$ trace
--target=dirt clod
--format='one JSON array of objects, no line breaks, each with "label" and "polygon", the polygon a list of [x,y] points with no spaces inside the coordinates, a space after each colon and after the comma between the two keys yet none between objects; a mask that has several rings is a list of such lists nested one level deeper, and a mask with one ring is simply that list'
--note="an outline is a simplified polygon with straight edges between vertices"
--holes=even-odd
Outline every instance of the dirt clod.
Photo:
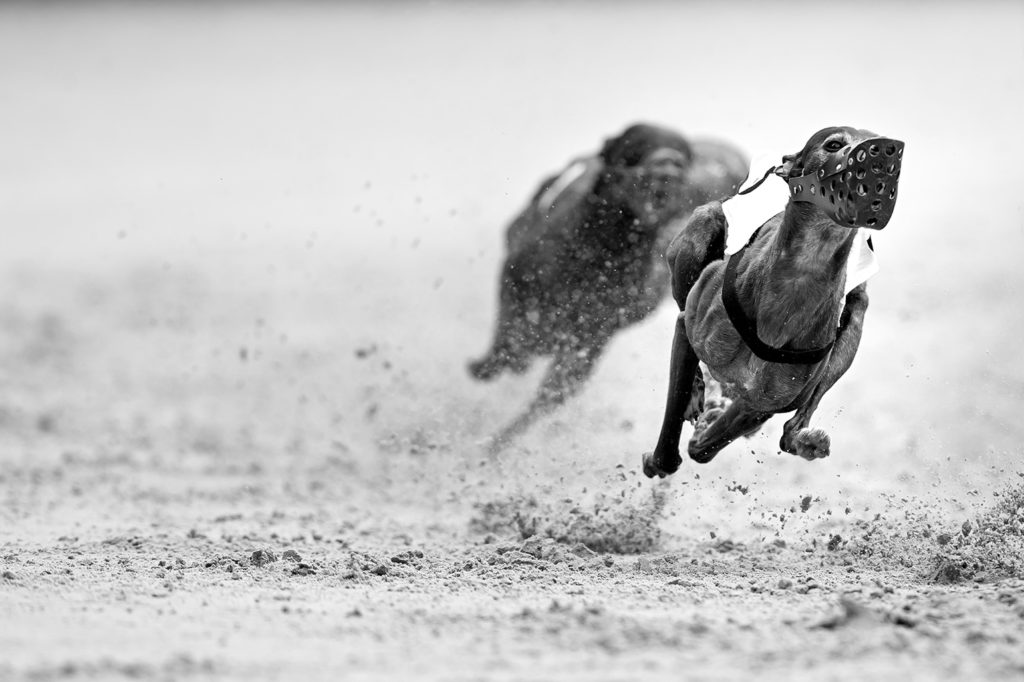
[{"label": "dirt clod", "polygon": [[261,549],[253,552],[250,557],[250,563],[254,566],[261,567],[278,560],[277,556],[269,549]]},{"label": "dirt clod", "polygon": [[302,560],[301,556],[294,550],[289,549],[284,551],[280,557],[284,560],[295,562],[301,562]]},{"label": "dirt clod", "polygon": [[470,519],[470,529],[475,532],[494,534],[513,534],[524,540],[537,536],[552,539],[561,544],[572,546],[580,544],[597,553],[635,554],[652,551],[658,547],[663,536],[659,524],[667,499],[662,491],[654,490],[633,496],[597,494],[592,502],[584,505],[572,500],[539,502],[534,496],[513,496],[476,505],[476,514]]},{"label": "dirt clod", "polygon": [[847,626],[856,623],[882,623],[882,618],[858,602],[845,595],[840,598],[838,611],[816,623],[811,627],[823,629],[834,629]]},{"label": "dirt clod", "polygon": [[961,571],[955,564],[947,559],[938,559],[936,567],[931,576],[931,581],[940,584],[953,584],[961,581],[963,578]]}]

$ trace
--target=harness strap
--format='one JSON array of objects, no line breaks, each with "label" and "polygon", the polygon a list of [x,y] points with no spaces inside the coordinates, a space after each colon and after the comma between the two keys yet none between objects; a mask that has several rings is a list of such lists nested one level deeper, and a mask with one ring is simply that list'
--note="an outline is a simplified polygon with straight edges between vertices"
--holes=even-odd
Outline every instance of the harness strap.
[{"label": "harness strap", "polygon": [[748,316],[740,303],[736,290],[736,274],[741,257],[746,249],[745,245],[741,250],[732,255],[727,262],[722,289],[722,300],[729,319],[747,346],[757,357],[769,362],[787,364],[815,364],[825,359],[834,345],[834,340],[824,347],[803,350],[787,348],[776,348],[763,343],[758,336],[756,320]]},{"label": "harness strap", "polygon": [[772,174],[777,170],[777,166],[773,166],[767,170],[760,180],[759,180],[754,184],[750,187],[737,193],[739,195],[745,195],[751,192],[756,189],[762,184],[764,183],[768,176]]}]

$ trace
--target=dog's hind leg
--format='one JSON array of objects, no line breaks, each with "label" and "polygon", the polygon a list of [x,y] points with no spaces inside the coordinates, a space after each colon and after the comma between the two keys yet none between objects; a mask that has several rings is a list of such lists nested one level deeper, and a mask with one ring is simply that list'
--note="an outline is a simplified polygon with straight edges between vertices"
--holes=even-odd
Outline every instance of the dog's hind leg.
[{"label": "dog's hind leg", "polygon": [[567,399],[578,392],[592,373],[604,347],[604,343],[584,349],[570,349],[558,353],[548,370],[533,401],[524,412],[495,436],[489,446],[491,454],[498,452],[524,432],[539,419],[551,413]]},{"label": "dog's hind leg", "polygon": [[687,335],[683,311],[690,291],[707,265],[723,257],[726,233],[726,220],[720,203],[714,202],[699,208],[671,243],[666,254],[672,277],[672,294],[680,310],[675,327],[670,363],[669,384],[666,406],[659,438],[654,452],[643,455],[643,471],[648,477],[669,475],[677,470],[682,461],[678,451],[683,423],[688,419],[693,419],[700,410],[701,395],[695,395],[695,380],[699,371],[698,360]]},{"label": "dog's hind leg", "polygon": [[835,343],[823,375],[807,400],[784,425],[779,447],[784,451],[811,460],[827,457],[830,453],[830,438],[823,430],[809,428],[810,420],[824,395],[850,367],[858,349],[863,327],[864,318],[869,302],[865,284],[861,284],[847,295]]},{"label": "dog's hind leg", "polygon": [[726,409],[717,408],[706,411],[699,420],[688,446],[689,457],[700,464],[710,462],[718,452],[738,438],[754,433],[771,417],[771,413],[753,411],[739,401],[734,401]]}]

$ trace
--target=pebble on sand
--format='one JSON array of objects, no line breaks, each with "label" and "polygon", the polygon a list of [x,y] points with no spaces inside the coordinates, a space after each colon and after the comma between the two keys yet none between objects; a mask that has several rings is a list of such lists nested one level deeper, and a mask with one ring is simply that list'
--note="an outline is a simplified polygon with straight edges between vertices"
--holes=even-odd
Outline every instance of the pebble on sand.
[{"label": "pebble on sand", "polygon": [[253,552],[250,557],[251,564],[258,567],[261,567],[272,562],[277,561],[277,557],[271,550],[265,549],[261,549]]}]

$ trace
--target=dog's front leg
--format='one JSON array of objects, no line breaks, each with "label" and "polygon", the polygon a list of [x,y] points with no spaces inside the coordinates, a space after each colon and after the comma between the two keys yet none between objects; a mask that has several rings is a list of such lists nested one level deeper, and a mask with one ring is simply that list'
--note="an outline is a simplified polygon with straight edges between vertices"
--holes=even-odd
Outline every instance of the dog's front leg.
[{"label": "dog's front leg", "polygon": [[[712,202],[697,209],[680,232],[674,237],[665,255],[671,272],[672,294],[680,310],[676,322],[670,362],[669,387],[662,427],[654,452],[643,455],[643,471],[648,477],[669,475],[677,470],[682,461],[678,451],[682,425],[694,410],[687,410],[692,400],[699,407],[704,385],[694,386],[698,366],[698,359],[690,344],[685,325],[684,310],[691,290],[708,264],[723,257],[726,238],[727,222],[720,202]],[[693,396],[695,390],[701,393]]]},{"label": "dog's front leg", "polygon": [[679,452],[679,443],[683,424],[687,416],[687,408],[691,400],[696,375],[698,368],[698,359],[690,344],[686,330],[684,315],[681,311],[677,317],[671,354],[668,393],[663,421],[657,444],[653,453],[648,453],[643,456],[643,472],[649,477],[670,475],[677,470],[682,461]]},{"label": "dog's front leg", "polygon": [[835,343],[824,373],[808,399],[784,425],[780,446],[783,451],[811,460],[827,457],[830,453],[830,438],[823,430],[808,428],[810,420],[824,395],[850,367],[858,349],[863,327],[864,318],[869,302],[865,284],[861,284],[847,295]]}]

